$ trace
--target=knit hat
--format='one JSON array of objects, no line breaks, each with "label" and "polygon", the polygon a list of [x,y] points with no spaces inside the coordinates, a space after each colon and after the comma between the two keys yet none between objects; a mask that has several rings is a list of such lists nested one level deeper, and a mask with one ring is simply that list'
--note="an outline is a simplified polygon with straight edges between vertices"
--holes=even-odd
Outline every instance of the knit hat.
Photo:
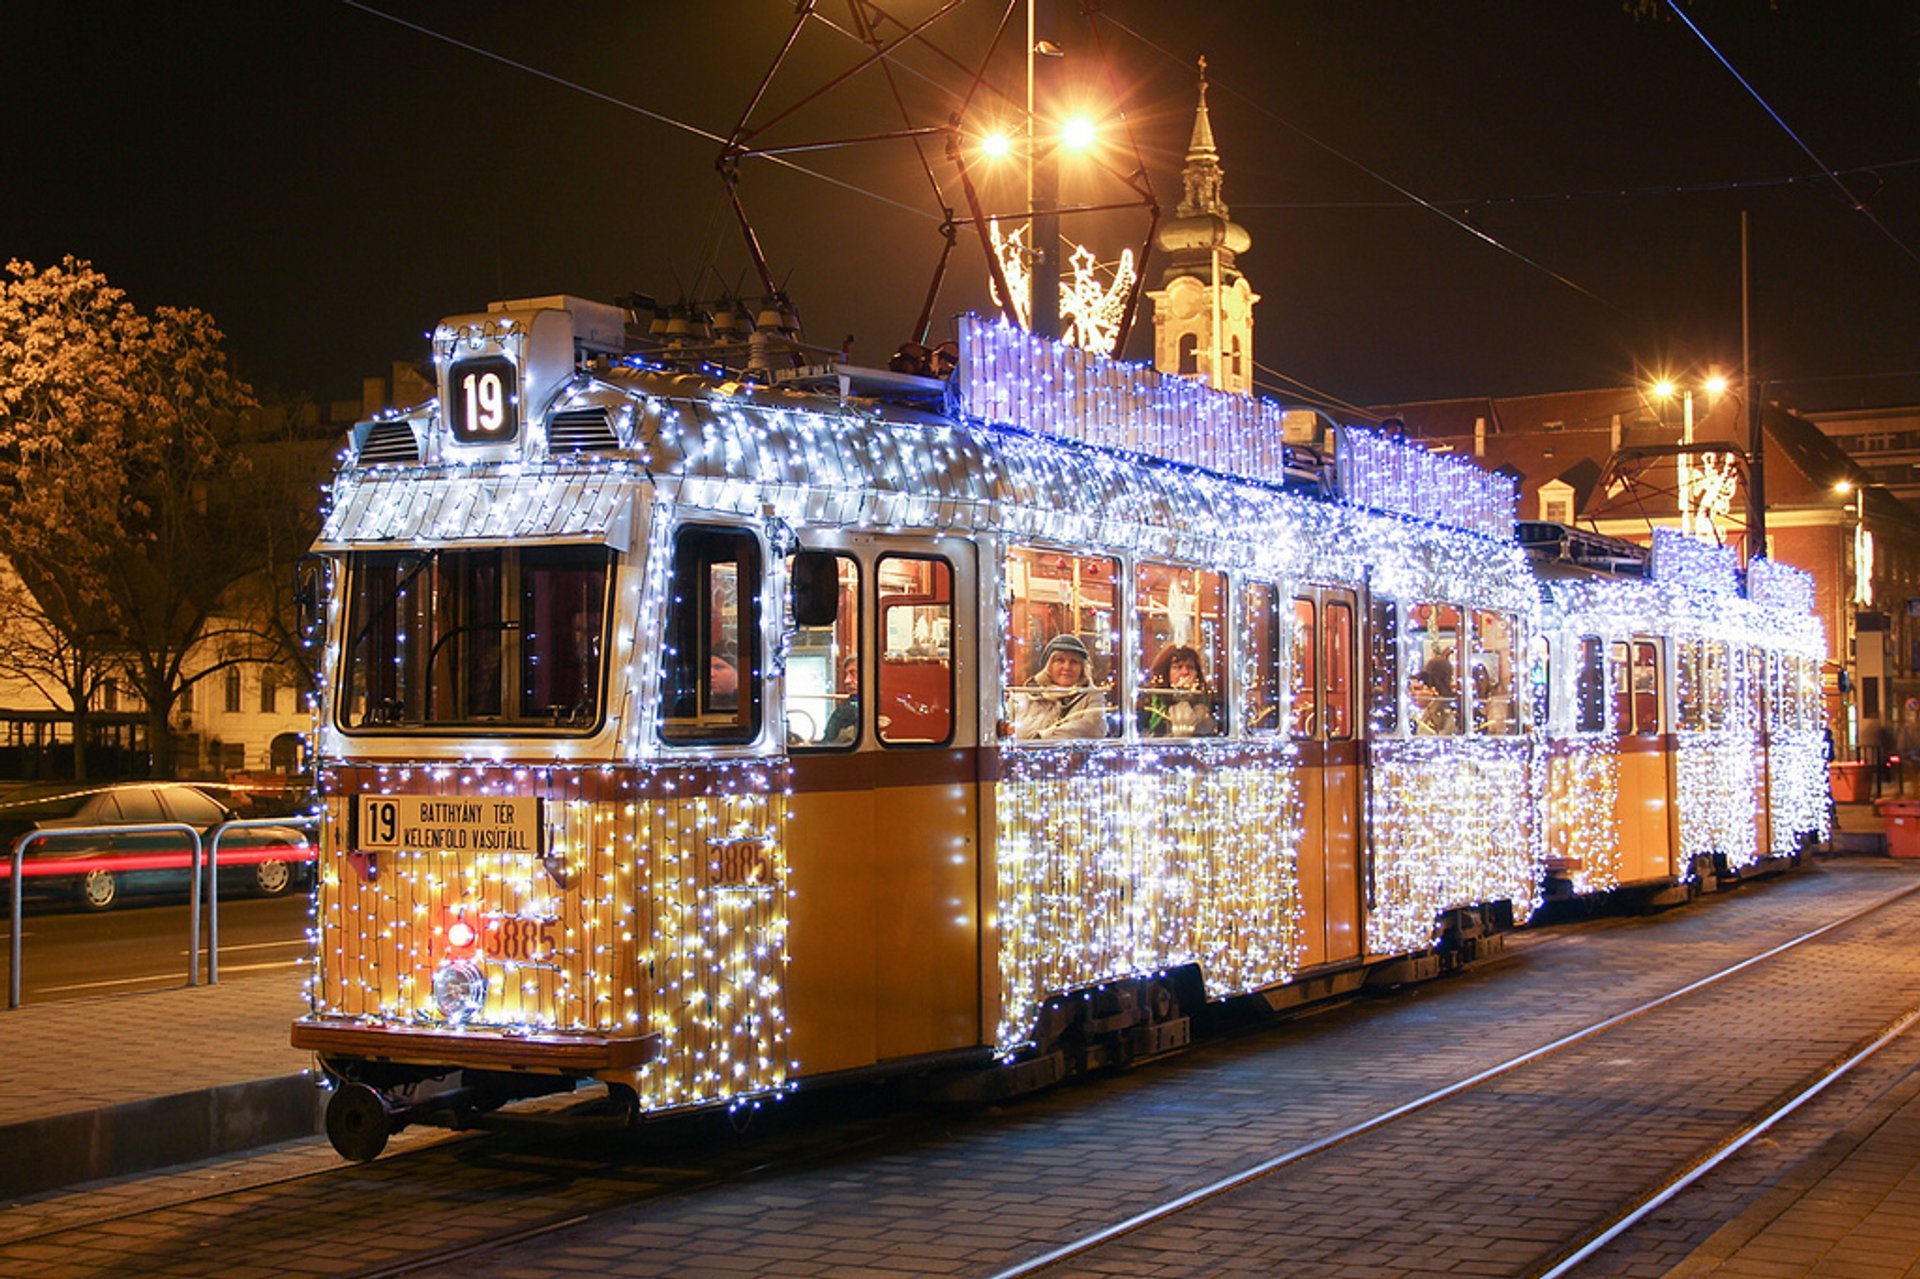
[{"label": "knit hat", "polygon": [[1090,654],[1083,642],[1075,634],[1064,633],[1056,636],[1047,643],[1041,657],[1041,663],[1043,668],[1055,654],[1064,654],[1075,658],[1085,664],[1090,662]]}]

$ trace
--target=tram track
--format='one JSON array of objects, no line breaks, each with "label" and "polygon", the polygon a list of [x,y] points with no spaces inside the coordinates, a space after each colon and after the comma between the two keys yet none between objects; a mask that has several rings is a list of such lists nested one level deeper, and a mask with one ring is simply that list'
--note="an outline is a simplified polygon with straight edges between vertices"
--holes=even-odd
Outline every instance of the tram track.
[{"label": "tram track", "polygon": [[[712,1195],[753,1197],[789,1177],[812,1183],[859,1175],[857,1169],[932,1144],[951,1116],[895,1114],[862,1132],[845,1121],[820,1126],[796,1112],[797,1126],[773,1138],[792,1147],[770,1159],[720,1158],[730,1166],[716,1167],[709,1149],[680,1160],[655,1147],[636,1159],[505,1134],[490,1134],[477,1142],[441,1142],[369,1165],[332,1168],[221,1191],[192,1201],[237,1219],[283,1209],[264,1201],[275,1188],[298,1203],[316,1241],[323,1237],[327,1220],[386,1237],[383,1255],[355,1269],[327,1268],[355,1279],[381,1279],[432,1272],[493,1273],[487,1258],[498,1253],[500,1265],[529,1254],[523,1246],[539,1240],[588,1240],[620,1227],[623,1213],[659,1221],[662,1202],[684,1198],[695,1216]],[[1715,971],[1463,1077],[1261,1162],[1260,1171],[1216,1179],[1149,1214],[1127,1218],[1127,1232],[1100,1231],[1115,1240],[1277,1170],[1341,1146],[1440,1104],[1721,983],[1864,919],[1920,892],[1919,885],[1861,903],[1818,928],[1804,930]],[[1039,1273],[1090,1249],[1069,1245],[997,1273],[1004,1275]],[[408,1234],[407,1215],[428,1219],[451,1208],[445,1229]],[[492,1229],[486,1229],[470,1197],[482,1179],[489,1188]],[[183,1202],[117,1215],[121,1221],[160,1214],[193,1205]],[[712,1144],[683,1131],[674,1143],[686,1150]],[[1540,937],[1539,950],[1560,951],[1566,937]],[[1035,1108],[1017,1108],[1011,1123],[1034,1120]],[[839,1164],[833,1176],[814,1177],[812,1169]],[[71,1232],[63,1228],[35,1233],[36,1241]],[[0,1243],[0,1270],[5,1268],[6,1247],[23,1238]]]},{"label": "tram track", "polygon": [[[1043,1273],[1287,1168],[1503,1077],[1728,980],[1770,960],[1873,915],[1920,892],[1918,885],[1888,896],[1663,995],[1630,1008],[1374,1116],[1225,1176],[1028,1260],[995,1272],[991,1279],[1019,1279]],[[1542,1277],[1560,1276],[1792,1112],[1920,1021],[1919,1005],[1901,1016],[1887,1031],[1783,1105],[1775,1107],[1736,1138],[1643,1201]]]}]

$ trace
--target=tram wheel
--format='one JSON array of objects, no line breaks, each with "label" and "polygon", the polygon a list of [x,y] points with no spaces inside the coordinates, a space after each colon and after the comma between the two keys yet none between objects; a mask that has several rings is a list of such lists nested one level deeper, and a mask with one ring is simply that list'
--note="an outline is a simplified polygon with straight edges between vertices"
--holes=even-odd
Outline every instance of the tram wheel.
[{"label": "tram wheel", "polygon": [[342,1157],[355,1162],[366,1162],[375,1159],[384,1149],[392,1129],[389,1111],[378,1091],[364,1084],[346,1083],[335,1090],[326,1110],[326,1130],[331,1144]]}]

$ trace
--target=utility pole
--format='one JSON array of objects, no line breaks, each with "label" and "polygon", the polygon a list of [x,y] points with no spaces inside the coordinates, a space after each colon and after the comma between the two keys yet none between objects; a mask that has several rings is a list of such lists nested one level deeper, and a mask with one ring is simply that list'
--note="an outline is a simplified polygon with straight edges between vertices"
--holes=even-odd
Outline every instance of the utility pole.
[{"label": "utility pole", "polygon": [[1758,396],[1758,382],[1754,375],[1751,341],[1751,299],[1749,253],[1749,215],[1743,209],[1741,220],[1742,365],[1748,433],[1749,512],[1748,517],[1748,562],[1767,553],[1766,502],[1764,475],[1765,441],[1762,412]]},{"label": "utility pole", "polygon": [[1056,340],[1060,337],[1060,262],[1059,175],[1058,64],[1064,58],[1057,40],[1056,0],[1028,0],[1028,92],[1030,208],[1033,212],[1029,242],[1031,254],[1029,325],[1032,334]]}]

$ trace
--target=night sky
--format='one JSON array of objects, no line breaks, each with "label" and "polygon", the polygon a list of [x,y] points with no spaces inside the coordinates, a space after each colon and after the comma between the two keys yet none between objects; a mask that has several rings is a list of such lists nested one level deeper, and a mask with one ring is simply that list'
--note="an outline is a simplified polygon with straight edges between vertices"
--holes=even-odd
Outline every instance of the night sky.
[{"label": "night sky", "polygon": [[[1652,0],[1271,0],[1257,3],[1107,1],[1110,82],[1073,0],[1061,2],[1064,94],[1109,103],[1117,84],[1168,216],[1194,111],[1194,56],[1206,54],[1229,205],[1254,238],[1241,263],[1259,293],[1255,355],[1269,369],[1354,404],[1619,386],[1648,366],[1739,365],[1741,210],[1752,216],[1755,364],[1772,397],[1810,408],[1920,402],[1920,4],[1846,0],[1695,0],[1683,10],[1799,138],[1798,144],[1685,24]],[[711,293],[742,278],[747,261],[713,166],[720,146],[646,114],[725,135],[790,29],[789,3],[371,4],[431,35],[340,0],[154,5],[12,0],[0,14],[0,254],[44,264],[67,252],[90,259],[143,307],[184,303],[210,310],[228,334],[242,373],[264,390],[347,398],[396,360],[421,359],[432,322],[506,296]],[[816,342],[855,335],[855,362],[878,365],[911,330],[941,248],[933,196],[910,146],[893,143],[796,158],[871,195],[749,160],[739,189]],[[895,127],[883,81],[871,72],[765,135],[789,143]],[[764,119],[850,63],[858,46],[824,25],[809,29],[756,119]],[[986,306],[981,249],[963,232],[936,315]],[[941,119],[959,73],[916,54],[901,79],[920,119]],[[1144,213],[1071,219],[1066,229],[1109,258],[1145,233]],[[999,11],[983,6],[931,29],[972,62]],[[1069,163],[1062,185],[1067,200],[1115,200],[1118,186]],[[981,171],[995,208],[1017,208],[1014,182]],[[933,11],[930,0],[903,0],[889,10],[910,21]],[[1411,197],[1488,233],[1498,249]],[[820,12],[847,26],[847,6],[824,0]],[[1864,214],[1818,165],[1837,170]]]}]

